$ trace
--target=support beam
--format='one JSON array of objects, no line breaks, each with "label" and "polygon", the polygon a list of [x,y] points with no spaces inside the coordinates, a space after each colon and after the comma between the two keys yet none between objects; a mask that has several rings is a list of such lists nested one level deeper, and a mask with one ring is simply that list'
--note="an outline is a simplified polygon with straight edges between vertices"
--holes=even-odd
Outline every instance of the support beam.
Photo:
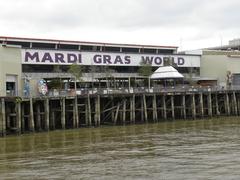
[{"label": "support beam", "polygon": [[17,103],[16,104],[16,123],[17,133],[20,134],[21,132],[21,117],[22,119],[21,110],[21,103],[19,102]]},{"label": "support beam", "polygon": [[61,128],[64,129],[66,128],[66,118],[65,114],[66,110],[65,106],[66,104],[65,105],[66,101],[65,103],[65,98],[62,98],[61,101]]},{"label": "support beam", "polygon": [[88,104],[87,102],[88,106],[88,125],[91,126],[92,126],[92,120],[91,113],[92,115],[91,110],[91,103],[89,93],[88,95],[87,100]]},{"label": "support beam", "polygon": [[0,116],[0,136],[5,136],[6,134],[6,121],[5,106],[5,102],[4,98],[1,98],[1,102],[0,107],[1,107],[0,111],[1,109]]},{"label": "support beam", "polygon": [[95,112],[94,116],[95,126],[99,126],[100,124],[100,96],[98,95],[95,99]]},{"label": "support beam", "polygon": [[[141,116],[141,121],[143,124],[144,120],[144,108],[143,99],[140,100],[141,106],[141,112],[140,110]],[[140,99],[140,98],[139,97],[139,99]]]},{"label": "support beam", "polygon": [[225,109],[226,115],[228,115],[229,117],[230,113],[230,109],[229,100],[229,96],[227,92],[226,91],[225,98]]},{"label": "support beam", "polygon": [[37,104],[36,107],[36,112],[37,110],[36,114],[37,112],[36,117],[36,128],[35,126],[36,130],[40,131],[41,129],[41,115],[40,104]]},{"label": "support beam", "polygon": [[85,122],[86,126],[89,126],[89,123],[88,118],[89,120],[88,115],[88,102],[86,98],[85,103]]},{"label": "support beam", "polygon": [[78,105],[78,99],[76,95],[74,102],[75,103],[74,107],[75,105],[75,109],[76,123],[76,128],[80,127],[79,126],[79,118]]},{"label": "support beam", "polygon": [[238,110],[237,105],[236,94],[234,90],[233,95],[233,104],[234,108],[233,106],[234,114],[234,115],[238,115]]},{"label": "support beam", "polygon": [[148,119],[147,108],[146,97],[144,93],[143,96],[143,101],[144,111],[144,115],[145,119],[144,117],[146,123],[147,121],[148,123]]},{"label": "support beam", "polygon": [[[126,99],[124,99],[123,102],[123,112],[122,110],[123,116],[122,123],[125,124],[126,122]],[[130,105],[130,115],[131,113],[131,103]],[[132,121],[131,116],[130,117],[130,121]]]},{"label": "support beam", "polygon": [[118,104],[117,107],[114,119],[114,125],[118,124],[117,123],[118,116],[119,112],[120,104]]},{"label": "support beam", "polygon": [[203,119],[204,115],[204,110],[203,99],[203,95],[201,92],[199,95],[200,111],[200,115]]},{"label": "support beam", "polygon": [[79,126],[79,119],[78,104],[78,100],[76,95],[74,99],[73,102],[74,100],[73,107],[73,126],[74,128],[78,128]]},{"label": "support beam", "polygon": [[182,97],[182,115],[185,120],[186,118],[186,97],[184,94]]},{"label": "support beam", "polygon": [[163,117],[166,121],[167,117],[166,106],[166,97],[164,94],[162,97],[162,111]]},{"label": "support beam", "polygon": [[174,102],[174,95],[172,95],[171,98],[171,107],[172,119],[175,119],[175,115]]},{"label": "support beam", "polygon": [[219,116],[220,114],[219,107],[219,105],[218,102],[219,104],[217,92],[215,95],[215,101],[216,105],[215,103],[216,109],[216,115]]},{"label": "support beam", "polygon": [[47,131],[49,131],[49,117],[50,119],[49,114],[50,114],[49,107],[49,98],[46,98],[44,101],[44,113],[45,111],[44,118],[44,122],[45,120],[44,127],[45,125],[44,129]]},{"label": "support beam", "polygon": [[207,100],[208,98],[208,116],[210,116],[211,118],[212,114],[212,102],[211,91],[208,95]]},{"label": "support beam", "polygon": [[30,110],[30,114],[29,118],[30,116],[29,121],[29,129],[30,131],[34,131],[35,129],[34,119],[33,104],[33,100],[31,96],[30,98],[30,108],[29,106]]},{"label": "support beam", "polygon": [[24,133],[25,129],[25,103],[22,103],[21,108],[21,132]]},{"label": "support beam", "polygon": [[136,116],[135,111],[135,95],[133,95],[132,98],[132,116],[133,124],[135,124],[136,117],[135,119]]},{"label": "support beam", "polygon": [[191,97],[192,98],[191,102],[192,116],[193,119],[196,119],[196,107],[195,98],[195,94],[192,94]]},{"label": "support beam", "polygon": [[156,94],[153,95],[153,100],[152,104],[153,108],[153,120],[155,123],[158,119],[157,112],[157,105],[156,98]]}]

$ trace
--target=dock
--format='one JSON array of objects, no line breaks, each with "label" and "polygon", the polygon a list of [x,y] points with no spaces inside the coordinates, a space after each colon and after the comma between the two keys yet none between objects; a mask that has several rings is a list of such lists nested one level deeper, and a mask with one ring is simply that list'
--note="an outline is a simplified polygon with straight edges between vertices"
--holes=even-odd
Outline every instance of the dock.
[{"label": "dock", "polygon": [[155,123],[166,120],[185,119],[208,118],[215,116],[236,116],[240,115],[240,90],[223,90],[219,89],[215,90],[211,89],[199,90],[189,90],[174,91],[123,92],[97,93],[99,92],[67,96],[68,95],[29,97],[0,97],[0,136],[5,136],[11,134],[22,134],[32,132],[52,131],[58,129],[72,129],[84,127],[97,127],[103,125],[120,125],[146,123]]}]

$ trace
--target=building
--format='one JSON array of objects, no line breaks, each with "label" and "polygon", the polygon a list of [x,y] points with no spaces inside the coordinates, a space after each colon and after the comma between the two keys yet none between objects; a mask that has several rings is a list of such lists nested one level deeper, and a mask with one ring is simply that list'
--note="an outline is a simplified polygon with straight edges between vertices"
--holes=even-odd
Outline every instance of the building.
[{"label": "building", "polygon": [[159,66],[170,65],[174,66],[178,71],[187,77],[198,77],[200,70],[200,55],[195,55],[177,54],[177,46],[159,46],[147,45],[125,44],[90,42],[44,39],[7,37],[0,37],[0,96],[13,95],[18,95],[20,96],[24,94],[39,95],[39,81],[44,80],[48,82],[54,82],[53,79],[61,79],[63,85],[60,87],[66,90],[72,87],[74,76],[68,71],[72,63],[82,67],[83,75],[82,79],[84,83],[84,85],[80,82],[78,82],[77,88],[94,86],[94,82],[111,74],[111,77],[122,78],[122,83],[124,83],[123,79],[140,77],[138,70],[143,64],[151,64],[152,70],[156,70]]},{"label": "building", "polygon": [[201,55],[201,63],[200,74],[201,78],[199,79],[203,79],[206,81],[217,81],[217,85],[222,87],[223,88],[229,87],[233,88],[237,88],[240,87],[240,39],[233,39],[235,40],[230,40],[228,45],[221,46],[202,49],[201,50],[197,50],[185,52],[186,54],[190,53],[191,54],[196,54]]}]

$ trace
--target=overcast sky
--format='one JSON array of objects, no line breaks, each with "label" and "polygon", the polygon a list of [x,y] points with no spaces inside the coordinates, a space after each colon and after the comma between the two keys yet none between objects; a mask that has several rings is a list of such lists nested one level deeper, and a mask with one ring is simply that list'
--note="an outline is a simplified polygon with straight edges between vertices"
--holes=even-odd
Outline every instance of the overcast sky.
[{"label": "overcast sky", "polygon": [[179,50],[195,49],[204,47],[219,46],[222,44],[228,44],[228,41],[235,38],[240,38],[240,14],[239,10],[240,4],[240,0],[203,0],[199,1],[195,0],[101,0],[8,0],[1,3],[0,18],[0,36],[11,36],[37,38],[44,38],[85,41],[120,43],[149,44],[158,45],[168,45],[179,46]]}]

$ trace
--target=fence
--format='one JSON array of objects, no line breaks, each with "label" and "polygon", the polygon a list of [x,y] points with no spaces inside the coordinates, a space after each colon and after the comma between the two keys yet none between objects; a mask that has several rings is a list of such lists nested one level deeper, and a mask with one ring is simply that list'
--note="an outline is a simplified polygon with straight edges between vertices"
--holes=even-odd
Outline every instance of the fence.
[{"label": "fence", "polygon": [[134,87],[126,88],[128,87],[118,88],[86,88],[78,89],[75,91],[74,89],[70,89],[66,90],[62,89],[58,90],[54,89],[55,90],[49,90],[47,94],[45,95],[37,94],[29,93],[31,94],[26,94],[26,93],[22,91],[0,92],[0,96],[15,97],[17,96],[22,97],[45,97],[43,96],[52,97],[58,97],[82,95],[101,94],[118,94],[149,93],[172,93],[177,92],[181,93],[188,92],[211,92],[231,90],[240,90],[240,86],[232,86],[228,88],[227,88],[220,86],[193,86],[183,85],[181,86],[177,86],[165,87],[161,86],[157,87],[149,87],[151,88],[143,87]]}]

